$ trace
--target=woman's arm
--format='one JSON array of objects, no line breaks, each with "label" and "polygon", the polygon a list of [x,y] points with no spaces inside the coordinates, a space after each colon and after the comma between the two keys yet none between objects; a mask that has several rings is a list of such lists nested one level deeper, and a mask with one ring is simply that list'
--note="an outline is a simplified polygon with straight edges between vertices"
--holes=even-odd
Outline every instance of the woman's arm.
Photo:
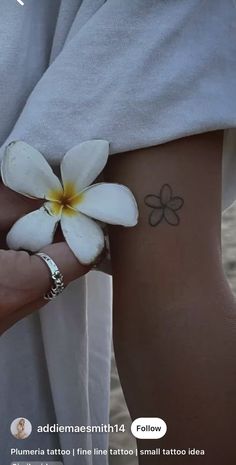
[{"label": "woman's arm", "polygon": [[[114,341],[116,357],[122,385],[132,418],[143,417],[161,417],[166,421],[168,429],[165,437],[156,441],[139,441],[139,449],[196,447],[205,450],[205,456],[198,456],[198,465],[210,465],[235,464],[236,456],[233,432],[236,413],[236,311],[236,305],[225,278],[221,261],[221,174],[222,130],[177,140],[163,145],[112,156],[106,170],[106,180],[124,183],[133,191],[139,204],[140,216],[139,224],[134,228],[110,227],[112,262],[114,273]],[[174,463],[181,465],[189,465],[191,458],[187,456],[140,457],[140,465],[153,464],[168,465]],[[172,201],[169,197],[171,188]]]}]

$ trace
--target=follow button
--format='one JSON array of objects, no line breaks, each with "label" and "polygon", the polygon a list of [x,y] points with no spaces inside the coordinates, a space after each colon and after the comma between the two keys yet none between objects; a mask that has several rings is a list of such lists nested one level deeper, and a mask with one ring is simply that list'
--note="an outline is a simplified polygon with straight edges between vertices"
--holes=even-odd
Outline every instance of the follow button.
[{"label": "follow button", "polygon": [[165,421],[160,418],[156,417],[146,417],[148,418],[142,417],[139,418],[134,420],[131,425],[131,431],[134,437],[138,438],[139,439],[160,439],[166,434],[167,430],[167,426],[165,422]]}]

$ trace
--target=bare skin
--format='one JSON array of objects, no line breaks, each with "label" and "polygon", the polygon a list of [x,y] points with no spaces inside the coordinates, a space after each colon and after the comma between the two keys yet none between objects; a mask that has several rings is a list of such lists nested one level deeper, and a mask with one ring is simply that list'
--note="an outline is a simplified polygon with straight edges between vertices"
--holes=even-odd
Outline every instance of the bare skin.
[{"label": "bare skin", "polygon": [[[192,448],[205,449],[205,455],[196,457],[198,465],[234,465],[236,461],[235,441],[233,435],[236,412],[236,304],[223,272],[221,260],[221,160],[223,131],[216,131],[177,140],[158,146],[110,157],[105,173],[107,181],[124,183],[132,190],[138,202],[140,214],[139,224],[134,228],[110,227],[111,250],[114,279],[114,345],[119,372],[126,399],[132,418],[145,417],[161,417],[166,421],[168,428],[166,436],[159,440],[139,440],[139,449],[172,448]],[[170,223],[163,218],[157,225],[150,224],[151,209],[149,195],[160,196],[161,187],[168,182],[175,196],[182,198],[184,202],[174,200],[179,204],[177,224],[173,225],[173,215],[165,211]],[[140,456],[140,465],[168,465],[189,465],[193,459],[188,456],[165,456]],[[158,214],[154,214],[151,222],[156,222]]]}]

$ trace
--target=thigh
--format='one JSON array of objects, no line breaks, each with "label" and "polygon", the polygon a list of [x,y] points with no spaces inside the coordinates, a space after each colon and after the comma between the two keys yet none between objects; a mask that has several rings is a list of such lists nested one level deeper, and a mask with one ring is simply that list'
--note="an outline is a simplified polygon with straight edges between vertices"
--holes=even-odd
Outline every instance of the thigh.
[{"label": "thigh", "polygon": [[172,303],[174,298],[184,298],[195,287],[201,288],[202,293],[205,287],[210,285],[216,275],[221,274],[221,254],[220,250],[221,232],[221,172],[223,131],[214,131],[177,140],[161,145],[111,156],[105,173],[106,180],[123,183],[131,189],[137,200],[139,211],[139,222],[135,228],[110,227],[111,248],[115,290],[118,282],[120,298],[122,292],[127,290],[127,282],[129,287],[129,293],[137,292],[137,286],[148,286],[154,282],[157,300]]},{"label": "thigh", "polygon": [[[111,157],[105,173],[107,181],[124,183],[132,190],[137,200],[140,214],[137,226],[132,228],[110,226],[110,235],[114,290],[114,345],[119,372],[130,412],[133,418],[158,416],[167,420],[168,434],[162,440],[152,444],[152,448],[161,446],[185,448],[192,444],[200,444],[208,450],[208,456],[199,461],[203,465],[223,463],[226,452],[229,465],[235,463],[234,447],[231,440],[232,412],[236,411],[234,395],[229,396],[230,388],[235,385],[236,376],[234,359],[235,347],[235,304],[224,275],[221,260],[221,162],[223,131],[216,131],[180,139],[162,145],[117,155]],[[225,430],[221,454],[215,448],[215,442],[222,439],[222,423]],[[150,443],[143,441],[140,448],[150,448]],[[144,458],[139,460],[142,465],[147,463]],[[160,459],[160,464],[171,462]],[[218,411],[222,412],[219,423]],[[149,464],[156,462],[155,456]]]}]

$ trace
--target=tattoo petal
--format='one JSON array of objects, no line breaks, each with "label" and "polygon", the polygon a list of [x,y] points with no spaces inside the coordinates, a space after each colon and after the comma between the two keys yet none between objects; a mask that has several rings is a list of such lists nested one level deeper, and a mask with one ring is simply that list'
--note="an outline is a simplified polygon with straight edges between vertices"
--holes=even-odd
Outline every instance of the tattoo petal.
[{"label": "tattoo petal", "polygon": [[168,203],[167,204],[168,207],[174,210],[178,210],[183,206],[184,202],[184,201],[181,197],[175,196],[177,197],[172,197]]},{"label": "tattoo petal", "polygon": [[156,208],[150,213],[149,218],[149,222],[151,226],[157,226],[162,220],[164,216],[164,212],[162,208]]},{"label": "tattoo petal", "polygon": [[178,225],[180,221],[179,217],[175,211],[167,207],[165,207],[164,212],[164,216],[167,223],[174,226]]},{"label": "tattoo petal", "polygon": [[160,208],[162,206],[161,203],[160,197],[156,195],[152,194],[149,194],[145,196],[144,201],[147,206],[154,208]]},{"label": "tattoo petal", "polygon": [[163,206],[165,205],[171,200],[172,196],[172,190],[169,184],[165,184],[161,187],[160,196],[161,202]]}]

